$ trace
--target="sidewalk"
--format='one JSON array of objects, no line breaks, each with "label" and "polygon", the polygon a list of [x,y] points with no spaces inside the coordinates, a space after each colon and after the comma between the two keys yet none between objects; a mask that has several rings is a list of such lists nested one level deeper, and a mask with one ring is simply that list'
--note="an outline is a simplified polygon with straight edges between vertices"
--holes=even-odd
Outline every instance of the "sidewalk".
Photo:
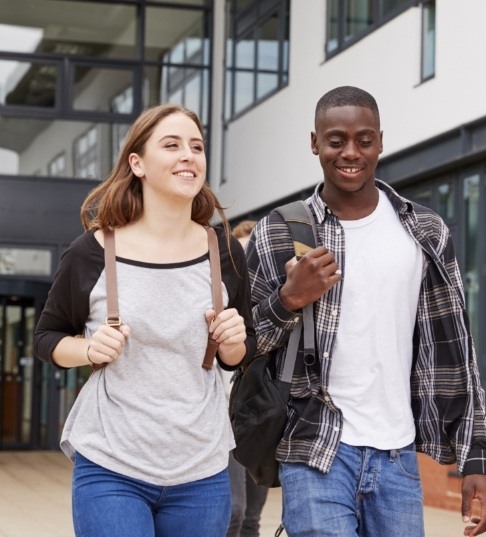
[{"label": "sidewalk", "polygon": [[[60,452],[7,452],[0,452],[0,537],[73,537],[70,497],[71,462]],[[425,508],[426,537],[459,537],[464,533],[460,514],[438,509]],[[272,537],[280,522],[280,489],[271,489],[262,516],[261,537]]]}]

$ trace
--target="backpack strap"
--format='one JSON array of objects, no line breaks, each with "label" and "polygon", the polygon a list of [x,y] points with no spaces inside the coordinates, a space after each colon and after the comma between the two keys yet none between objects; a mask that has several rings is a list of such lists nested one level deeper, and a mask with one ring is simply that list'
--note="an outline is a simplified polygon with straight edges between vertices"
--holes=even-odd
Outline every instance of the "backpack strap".
[{"label": "backpack strap", "polygon": [[[298,260],[309,251],[313,249],[317,246],[317,230],[314,219],[307,204],[302,201],[296,201],[279,207],[275,209],[285,221],[289,228],[292,238],[295,255]],[[291,382],[292,378],[302,331],[304,335],[304,361],[308,366],[315,362],[315,329],[314,322],[313,303],[306,305],[303,309],[303,321],[298,323],[291,333],[287,347],[282,375],[282,381]]]},{"label": "backpack strap", "polygon": [[294,246],[295,256],[299,259],[309,251],[317,246],[317,231],[314,219],[307,204],[302,201],[296,201],[279,207],[275,209],[287,224],[290,230]]}]

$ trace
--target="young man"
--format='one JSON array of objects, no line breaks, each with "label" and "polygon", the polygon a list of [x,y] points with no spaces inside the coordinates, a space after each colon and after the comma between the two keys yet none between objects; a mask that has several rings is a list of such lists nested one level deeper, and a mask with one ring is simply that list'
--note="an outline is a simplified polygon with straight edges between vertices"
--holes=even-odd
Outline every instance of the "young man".
[{"label": "young man", "polygon": [[[280,372],[289,335],[301,316],[303,306],[314,302],[316,361],[298,359],[292,385],[286,430],[277,450],[283,494],[283,522],[289,537],[373,537],[384,536],[419,537],[424,535],[421,485],[417,465],[416,450],[425,452],[441,463],[456,463],[463,474],[463,520],[474,523],[465,529],[464,535],[478,535],[486,530],[486,429],[484,398],[465,310],[463,289],[449,231],[436,213],[402,198],[390,186],[374,178],[382,143],[379,114],[375,99],[363,90],[347,86],[334,89],[323,96],[316,106],[315,131],[311,133],[311,151],[319,157],[325,179],[306,202],[317,225],[318,247],[296,261],[289,231],[279,214],[272,212],[256,226],[247,248],[258,351],[272,355]],[[473,498],[480,499],[481,517],[470,519]]]}]

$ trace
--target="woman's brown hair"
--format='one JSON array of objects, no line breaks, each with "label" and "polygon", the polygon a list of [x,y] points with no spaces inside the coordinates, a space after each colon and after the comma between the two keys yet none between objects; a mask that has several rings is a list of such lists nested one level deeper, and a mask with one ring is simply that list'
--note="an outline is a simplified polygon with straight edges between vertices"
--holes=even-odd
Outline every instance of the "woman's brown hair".
[{"label": "woman's brown hair", "polygon": [[[164,104],[147,108],[135,121],[128,132],[116,164],[106,180],[92,190],[88,195],[81,208],[81,219],[85,230],[121,227],[137,220],[142,216],[143,206],[141,179],[134,175],[129,164],[129,154],[136,153],[142,157],[146,143],[155,128],[161,120],[175,113],[182,113],[194,121],[203,137],[204,130],[198,117],[194,112],[178,105],[170,104]],[[209,226],[215,210],[220,214],[228,238],[230,234],[230,228],[222,207],[207,183],[205,181],[200,191],[193,200],[191,218],[196,222],[204,226]]]}]

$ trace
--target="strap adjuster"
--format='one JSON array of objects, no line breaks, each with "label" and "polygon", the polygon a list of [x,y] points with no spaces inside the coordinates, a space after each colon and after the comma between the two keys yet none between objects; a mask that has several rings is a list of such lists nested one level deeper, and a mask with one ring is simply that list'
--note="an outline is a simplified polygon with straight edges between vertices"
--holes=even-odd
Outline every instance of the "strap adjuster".
[{"label": "strap adjuster", "polygon": [[113,318],[107,317],[105,321],[105,325],[112,327],[120,327],[122,323],[121,318],[122,317],[111,317]]}]

